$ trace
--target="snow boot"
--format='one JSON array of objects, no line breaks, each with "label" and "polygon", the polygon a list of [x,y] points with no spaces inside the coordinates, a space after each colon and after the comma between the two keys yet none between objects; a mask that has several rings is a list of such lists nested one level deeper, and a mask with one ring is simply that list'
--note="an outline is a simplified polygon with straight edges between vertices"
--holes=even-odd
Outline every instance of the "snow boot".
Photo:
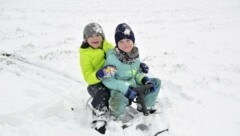
[{"label": "snow boot", "polygon": [[93,126],[95,130],[102,134],[105,134],[106,130],[107,122],[103,120],[96,120],[91,123],[95,126]]},{"label": "snow boot", "polygon": [[105,111],[103,108],[103,111],[98,111],[100,110],[93,109],[92,113],[93,119],[93,123],[92,121],[93,128],[97,131],[102,134],[105,134],[107,123],[108,120],[110,115],[109,110],[105,109]]},{"label": "snow boot", "polygon": [[[157,110],[154,106],[150,107],[147,107],[147,111],[151,114],[155,113]],[[143,112],[141,104],[138,103],[137,105],[137,109],[139,112]]]}]

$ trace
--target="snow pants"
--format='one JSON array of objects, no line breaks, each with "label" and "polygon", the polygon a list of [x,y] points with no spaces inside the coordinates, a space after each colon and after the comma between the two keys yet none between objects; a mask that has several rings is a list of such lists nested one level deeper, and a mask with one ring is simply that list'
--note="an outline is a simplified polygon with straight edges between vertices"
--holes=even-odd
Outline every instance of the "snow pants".
[{"label": "snow pants", "polygon": [[[120,118],[124,115],[126,106],[129,104],[129,99],[124,96],[120,91],[115,90],[111,90],[111,96],[109,100],[109,104],[111,108],[111,114],[116,118]],[[144,94],[144,98],[146,105],[146,107],[151,107],[155,105],[160,89],[161,85],[161,80],[157,78],[151,78],[149,79],[153,80],[156,86],[156,91],[152,92],[148,91],[148,93]]]},{"label": "snow pants", "polygon": [[110,97],[110,92],[108,88],[106,88],[101,82],[93,85],[89,85],[87,89],[89,94],[93,97],[93,99],[91,103],[92,107],[97,110],[102,111],[110,108],[109,107],[108,101]]}]

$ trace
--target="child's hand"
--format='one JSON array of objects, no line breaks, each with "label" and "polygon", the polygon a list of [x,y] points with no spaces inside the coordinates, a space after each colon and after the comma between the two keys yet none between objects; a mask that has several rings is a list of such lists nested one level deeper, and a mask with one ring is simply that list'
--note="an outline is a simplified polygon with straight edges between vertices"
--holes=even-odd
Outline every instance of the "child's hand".
[{"label": "child's hand", "polygon": [[129,87],[125,95],[125,97],[127,97],[129,99],[134,100],[137,96],[137,94],[135,90],[134,91],[132,87]]},{"label": "child's hand", "polygon": [[150,88],[150,92],[155,92],[157,89],[155,82],[151,79],[147,78],[149,77],[145,77],[142,79],[142,83],[145,85],[150,84],[153,86]]},{"label": "child's hand", "polygon": [[140,68],[143,73],[147,74],[149,70],[149,68],[145,63],[141,62],[140,64]]},{"label": "child's hand", "polygon": [[98,70],[96,74],[99,79],[108,78],[114,76],[117,70],[115,66],[111,65],[107,65],[102,68],[103,69]]}]

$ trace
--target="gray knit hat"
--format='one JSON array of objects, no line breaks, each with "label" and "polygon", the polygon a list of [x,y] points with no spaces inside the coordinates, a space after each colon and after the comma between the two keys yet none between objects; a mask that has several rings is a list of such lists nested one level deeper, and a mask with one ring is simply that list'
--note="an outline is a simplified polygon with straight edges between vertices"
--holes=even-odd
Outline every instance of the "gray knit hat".
[{"label": "gray knit hat", "polygon": [[98,23],[93,22],[88,24],[87,24],[84,29],[83,34],[84,41],[85,40],[89,37],[94,34],[100,34],[103,38],[104,40],[105,36],[102,28]]}]

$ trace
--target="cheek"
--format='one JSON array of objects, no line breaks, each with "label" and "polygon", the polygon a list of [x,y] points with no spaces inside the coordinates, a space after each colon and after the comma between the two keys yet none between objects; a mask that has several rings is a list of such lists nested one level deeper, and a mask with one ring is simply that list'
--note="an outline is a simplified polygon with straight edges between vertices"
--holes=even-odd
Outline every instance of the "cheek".
[{"label": "cheek", "polygon": [[91,43],[92,41],[91,37],[90,39],[89,37],[87,40],[88,43]]},{"label": "cheek", "polygon": [[133,48],[133,46],[127,48],[128,52],[130,52]]},{"label": "cheek", "polygon": [[133,48],[133,44],[128,44],[127,48],[128,46],[128,49],[132,50],[131,49]]},{"label": "cheek", "polygon": [[129,45],[132,49],[134,45],[135,44],[131,43]]},{"label": "cheek", "polygon": [[119,49],[124,50],[125,48],[125,46],[123,45],[119,45],[119,47],[118,45]]},{"label": "cheek", "polygon": [[104,39],[100,36],[97,38],[99,39],[97,40],[102,42],[103,40]]},{"label": "cheek", "polygon": [[102,37],[100,40],[99,38],[99,42],[102,43],[103,41]]}]

